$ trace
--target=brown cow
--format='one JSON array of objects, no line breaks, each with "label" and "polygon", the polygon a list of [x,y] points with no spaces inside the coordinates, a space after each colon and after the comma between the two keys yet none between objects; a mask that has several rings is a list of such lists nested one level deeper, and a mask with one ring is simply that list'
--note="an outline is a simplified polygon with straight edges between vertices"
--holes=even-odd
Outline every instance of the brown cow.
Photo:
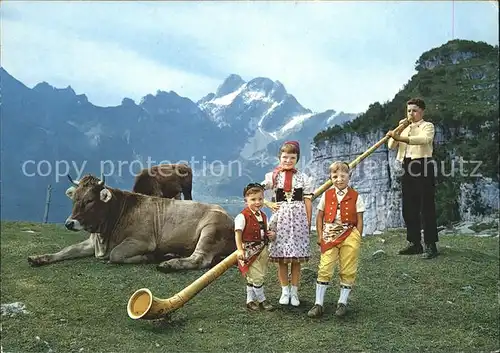
[{"label": "brown cow", "polygon": [[74,186],[68,189],[67,193],[73,200],[72,214],[65,223],[67,229],[76,231],[85,230],[92,234],[87,240],[67,247],[56,253],[28,257],[28,261],[33,267],[73,258],[95,256],[102,259],[109,259],[109,263],[145,263],[156,262],[168,254],[175,254],[180,257],[159,263],[158,269],[164,272],[188,269],[200,269],[208,267],[236,249],[234,238],[233,220],[221,206],[196,202],[155,197],[116,189],[104,185],[104,181],[87,174]]},{"label": "brown cow", "polygon": [[140,173],[136,175],[134,185],[132,191],[138,193],[148,195],[161,197],[181,199],[181,191],[184,197],[184,200],[192,200],[192,170],[190,166],[186,164],[161,164],[159,165],[153,166],[149,169],[143,169]]}]

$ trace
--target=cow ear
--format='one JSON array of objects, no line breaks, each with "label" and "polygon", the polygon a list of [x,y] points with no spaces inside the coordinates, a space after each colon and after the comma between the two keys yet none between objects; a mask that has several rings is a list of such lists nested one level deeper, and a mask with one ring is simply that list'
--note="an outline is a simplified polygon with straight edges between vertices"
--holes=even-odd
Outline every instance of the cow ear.
[{"label": "cow ear", "polygon": [[106,202],[110,201],[112,197],[112,194],[109,189],[105,188],[100,191],[100,197],[101,201]]},{"label": "cow ear", "polygon": [[67,197],[70,197],[68,198],[73,199],[75,190],[76,188],[73,186],[72,186],[68,188],[65,193]]}]

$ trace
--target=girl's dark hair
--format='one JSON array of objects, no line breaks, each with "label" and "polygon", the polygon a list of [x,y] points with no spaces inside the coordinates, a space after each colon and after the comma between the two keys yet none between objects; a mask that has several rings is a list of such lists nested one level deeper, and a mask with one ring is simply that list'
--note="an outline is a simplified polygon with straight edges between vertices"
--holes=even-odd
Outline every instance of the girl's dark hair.
[{"label": "girl's dark hair", "polygon": [[289,143],[285,143],[280,148],[278,157],[280,157],[283,152],[286,153],[298,154],[297,155],[297,161],[299,160],[300,156],[300,148],[298,148],[295,144]]}]

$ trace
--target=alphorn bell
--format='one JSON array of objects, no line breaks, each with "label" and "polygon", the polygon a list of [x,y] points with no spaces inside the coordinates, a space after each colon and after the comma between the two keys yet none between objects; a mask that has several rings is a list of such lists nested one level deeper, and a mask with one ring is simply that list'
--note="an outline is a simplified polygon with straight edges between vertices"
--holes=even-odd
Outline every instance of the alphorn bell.
[{"label": "alphorn bell", "polygon": [[[142,288],[135,291],[129,299],[127,306],[127,311],[130,318],[135,319],[152,320],[162,318],[181,307],[231,267],[237,264],[237,252],[235,251],[200,277],[195,281],[175,295],[167,299],[161,299],[154,296],[148,288]],[[352,169],[388,140],[389,136],[384,136],[382,139],[368,149],[349,164],[350,169]],[[332,185],[332,181],[329,179],[313,192],[312,201],[318,197]],[[411,123],[410,119],[405,119],[394,131],[398,134]],[[268,207],[274,203],[269,202],[265,202]]]},{"label": "alphorn bell", "polygon": [[237,252],[235,251],[188,286],[175,295],[167,299],[161,299],[154,297],[149,289],[145,288],[140,289],[133,293],[128,302],[127,311],[130,318],[135,319],[140,319],[151,320],[161,318],[183,306],[187,302],[216,279],[221,276],[224,272],[237,263]]}]

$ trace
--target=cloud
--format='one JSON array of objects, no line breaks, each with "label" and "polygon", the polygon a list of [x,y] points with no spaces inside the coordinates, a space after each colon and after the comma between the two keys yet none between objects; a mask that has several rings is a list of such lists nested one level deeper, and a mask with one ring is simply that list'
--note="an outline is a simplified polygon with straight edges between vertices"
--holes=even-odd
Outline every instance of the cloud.
[{"label": "cloud", "polygon": [[135,51],[121,47],[118,43],[86,40],[69,33],[62,35],[59,31],[32,26],[15,22],[6,26],[16,36],[7,35],[4,40],[4,50],[9,53],[3,57],[3,64],[15,78],[24,78],[24,83],[32,86],[41,81],[46,81],[58,87],[71,85],[79,93],[85,93],[95,105],[118,105],[125,96],[137,100],[149,93],[155,93],[158,89],[169,90],[174,87],[179,95],[203,95],[219,82],[209,77],[161,65]]},{"label": "cloud", "polygon": [[[115,103],[123,96],[137,97],[161,89],[174,91],[195,100],[214,90],[228,74],[236,73],[248,80],[260,75],[279,81],[306,107],[316,111],[332,108],[349,112],[362,112],[373,102],[390,100],[414,73],[414,63],[422,53],[451,39],[452,34],[468,39],[498,43],[498,24],[490,4],[455,2],[455,16],[452,21],[451,2],[335,2],[130,2],[8,3],[3,6],[16,11],[16,16],[4,22],[4,65],[16,77],[33,84],[41,80],[56,84],[71,85],[85,93],[97,103],[111,101]],[[22,27],[15,17],[23,20]]]}]

